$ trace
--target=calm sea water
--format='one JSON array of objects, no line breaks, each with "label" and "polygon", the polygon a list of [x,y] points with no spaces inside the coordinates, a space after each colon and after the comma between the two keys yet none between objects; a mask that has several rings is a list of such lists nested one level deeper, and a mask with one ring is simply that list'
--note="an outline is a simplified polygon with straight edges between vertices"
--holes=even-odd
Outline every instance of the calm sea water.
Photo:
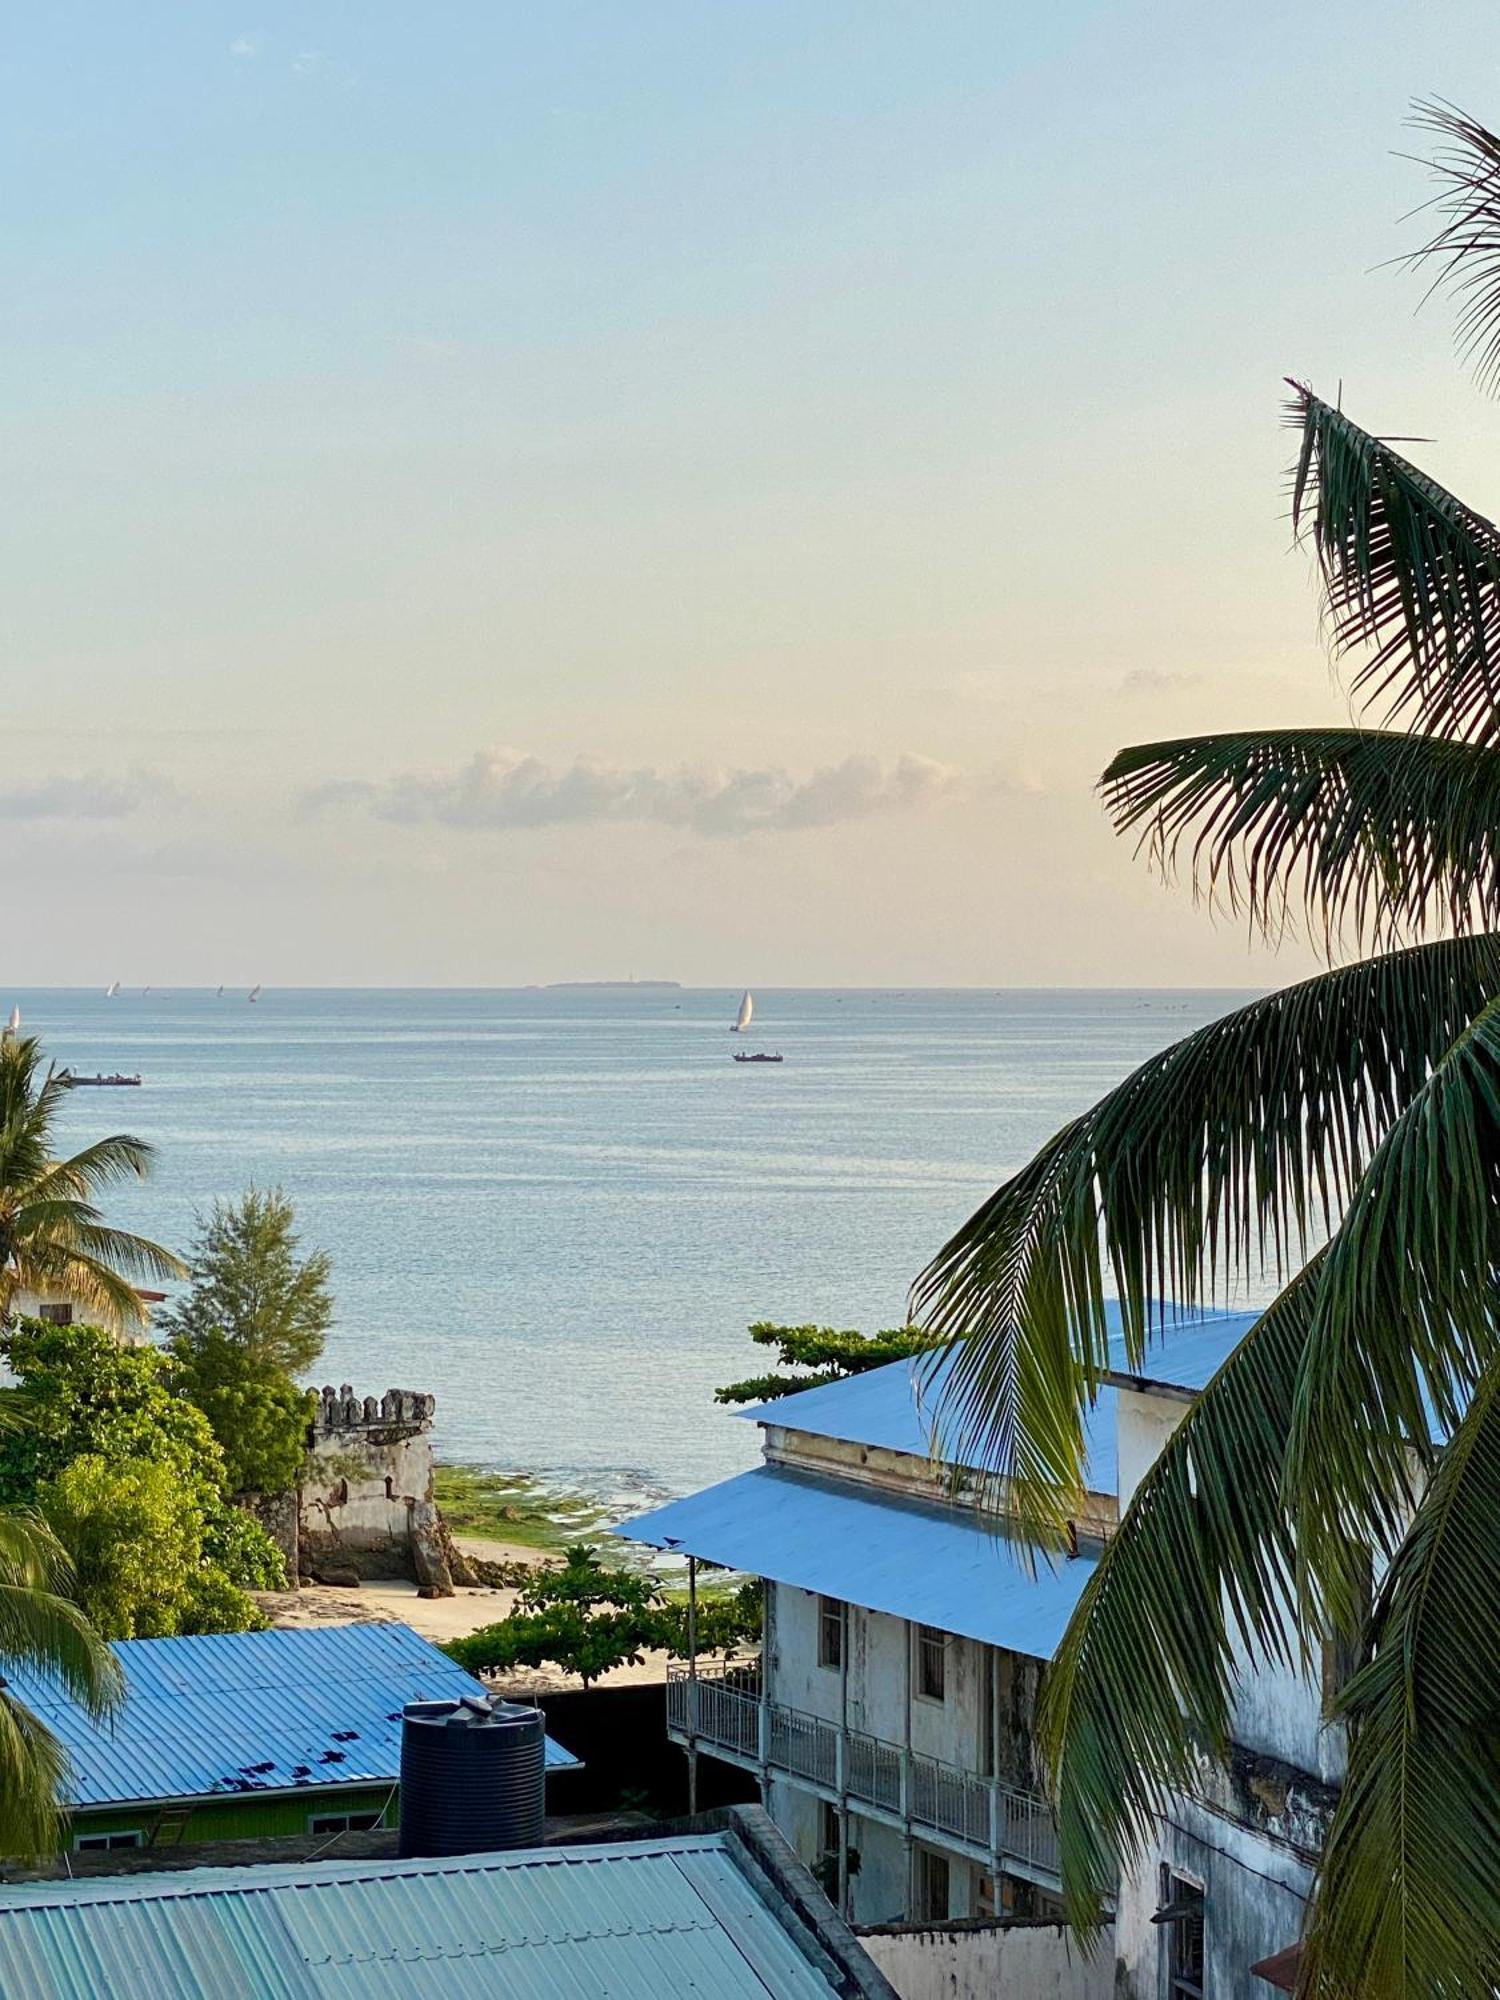
[{"label": "calm sea water", "polygon": [[[268,991],[252,1006],[243,993],[19,991],[3,995],[58,1060],[82,1071],[141,1071],[143,1089],[76,1093],[65,1111],[68,1142],[126,1128],[156,1142],[160,1167],[148,1185],[110,1197],[110,1218],[185,1250],[197,1207],[252,1183],[278,1183],[295,1199],[306,1241],[332,1251],[339,1311],[322,1376],[376,1394],[393,1385],[435,1392],[442,1455],[534,1471],[609,1492],[689,1489],[754,1461],[755,1430],[711,1402],[715,1385],[764,1365],[743,1331],[751,1320],[818,1321],[869,1330],[902,1322],[907,1286],[953,1227],[1048,1134],[1150,1053],[1247,996],[1224,992],[757,991],[756,1033],[730,1036],[737,990],[554,989],[514,991]],[[782,1066],[733,1065],[733,1048],[781,1049]]]}]

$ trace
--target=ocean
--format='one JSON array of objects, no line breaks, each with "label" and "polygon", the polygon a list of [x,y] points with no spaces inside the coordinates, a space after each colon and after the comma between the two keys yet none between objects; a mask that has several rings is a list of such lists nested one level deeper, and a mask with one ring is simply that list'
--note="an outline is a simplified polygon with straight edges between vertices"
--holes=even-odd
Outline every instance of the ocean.
[{"label": "ocean", "polygon": [[[813,1321],[868,1331],[902,1323],[908,1286],[950,1231],[1053,1131],[1151,1053],[1249,996],[1225,991],[757,990],[753,1033],[729,1034],[740,991],[633,987],[460,991],[266,990],[256,1005],[237,991],[19,991],[1,995],[57,1061],[83,1072],[141,1072],[141,1090],[76,1091],[64,1112],[68,1147],[122,1128],[152,1140],[160,1158],[149,1182],[108,1195],[108,1217],[186,1252],[198,1208],[252,1184],[278,1184],[294,1199],[306,1244],[330,1250],[339,1312],[319,1377],[370,1394],[394,1385],[435,1393],[440,1456],[529,1472],[609,1498],[681,1492],[744,1468],[757,1456],[756,1429],[711,1400],[718,1383],[764,1370],[769,1357],[745,1338],[752,1320]],[[734,1065],[733,1050],[780,1050],[782,1065]]]}]

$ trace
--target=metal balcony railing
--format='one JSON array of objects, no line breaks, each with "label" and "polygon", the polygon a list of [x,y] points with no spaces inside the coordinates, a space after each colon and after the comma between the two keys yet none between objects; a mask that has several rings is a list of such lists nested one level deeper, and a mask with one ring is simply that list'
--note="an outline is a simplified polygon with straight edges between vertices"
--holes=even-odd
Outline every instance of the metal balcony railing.
[{"label": "metal balcony railing", "polygon": [[700,1667],[695,1681],[685,1668],[669,1668],[667,1695],[668,1729],[680,1736],[693,1735],[700,1744],[805,1780],[908,1821],[918,1830],[939,1833],[1056,1879],[1059,1865],[1056,1825],[1046,1800],[1035,1793],[902,1748],[886,1741],[778,1703],[762,1704],[759,1667]]}]

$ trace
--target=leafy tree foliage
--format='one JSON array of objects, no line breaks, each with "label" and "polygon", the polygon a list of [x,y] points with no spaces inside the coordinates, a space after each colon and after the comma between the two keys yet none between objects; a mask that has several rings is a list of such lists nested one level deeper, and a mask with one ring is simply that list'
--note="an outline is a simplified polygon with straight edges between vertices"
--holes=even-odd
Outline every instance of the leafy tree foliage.
[{"label": "leafy tree foliage", "polygon": [[[517,1667],[537,1667],[548,1661],[588,1683],[619,1665],[639,1663],[648,1651],[665,1651],[676,1657],[688,1656],[687,1604],[667,1597],[657,1582],[639,1571],[605,1568],[595,1551],[583,1544],[568,1548],[562,1567],[539,1570],[522,1588],[510,1616],[446,1646],[450,1655],[471,1672],[498,1675]],[[728,1652],[760,1632],[760,1586],[753,1580],[726,1596],[699,1593],[696,1640],[699,1653]]]},{"label": "leafy tree foliage", "polygon": [[41,1508],[76,1567],[81,1595],[107,1638],[249,1627],[259,1620],[247,1591],[284,1584],[282,1560],[263,1530],[230,1502],[225,1458],[203,1413],[177,1391],[175,1363],[150,1347],[123,1347],[105,1329],[22,1320],[0,1336],[0,1351],[18,1378],[26,1422],[0,1434],[0,1506]]},{"label": "leafy tree foliage", "polygon": [[192,1250],[192,1284],[186,1295],[162,1314],[160,1322],[175,1352],[189,1351],[216,1334],[265,1368],[290,1378],[305,1374],[319,1358],[334,1311],[329,1282],[331,1259],[321,1250],[301,1256],[293,1205],[281,1190],[250,1189],[234,1202],[217,1201],[202,1224]]},{"label": "leafy tree foliage", "polygon": [[192,1284],[186,1296],[161,1316],[170,1351],[179,1364],[181,1389],[205,1412],[224,1451],[233,1491],[277,1492],[296,1484],[315,1398],[294,1380],[318,1360],[334,1306],[328,1285],[330,1261],[324,1252],[301,1256],[292,1203],[279,1191],[251,1189],[234,1202],[218,1202],[202,1225],[194,1247]]},{"label": "leafy tree foliage", "polygon": [[793,1372],[752,1377],[725,1385],[716,1391],[715,1400],[722,1404],[742,1405],[767,1401],[839,1380],[922,1352],[937,1344],[937,1335],[912,1325],[867,1336],[855,1331],[810,1325],[790,1326],[760,1321],[749,1326],[750,1338],[760,1346],[777,1348],[777,1366]]},{"label": "leafy tree foliage", "polygon": [[55,1127],[71,1086],[63,1075],[44,1064],[37,1039],[7,1034],[0,1036],[0,1319],[10,1314],[17,1293],[60,1294],[110,1325],[138,1325],[146,1310],[135,1286],[139,1280],[182,1276],[181,1261],[160,1245],[105,1224],[94,1197],[119,1181],[143,1178],[150,1169],[153,1149],[144,1141],[122,1133],[95,1141],[68,1157],[57,1156]]}]

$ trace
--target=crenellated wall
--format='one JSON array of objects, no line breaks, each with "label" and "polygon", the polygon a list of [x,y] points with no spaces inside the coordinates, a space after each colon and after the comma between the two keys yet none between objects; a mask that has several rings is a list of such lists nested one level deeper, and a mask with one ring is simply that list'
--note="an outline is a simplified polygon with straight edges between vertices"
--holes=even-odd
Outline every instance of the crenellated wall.
[{"label": "crenellated wall", "polygon": [[322,1388],[308,1436],[308,1454],[300,1496],[301,1573],[322,1581],[345,1582],[361,1577],[408,1577],[435,1594],[452,1594],[453,1584],[443,1552],[439,1518],[433,1497],[432,1427],[436,1400],[431,1394],[392,1388],[380,1397],[359,1397],[348,1383]]}]

